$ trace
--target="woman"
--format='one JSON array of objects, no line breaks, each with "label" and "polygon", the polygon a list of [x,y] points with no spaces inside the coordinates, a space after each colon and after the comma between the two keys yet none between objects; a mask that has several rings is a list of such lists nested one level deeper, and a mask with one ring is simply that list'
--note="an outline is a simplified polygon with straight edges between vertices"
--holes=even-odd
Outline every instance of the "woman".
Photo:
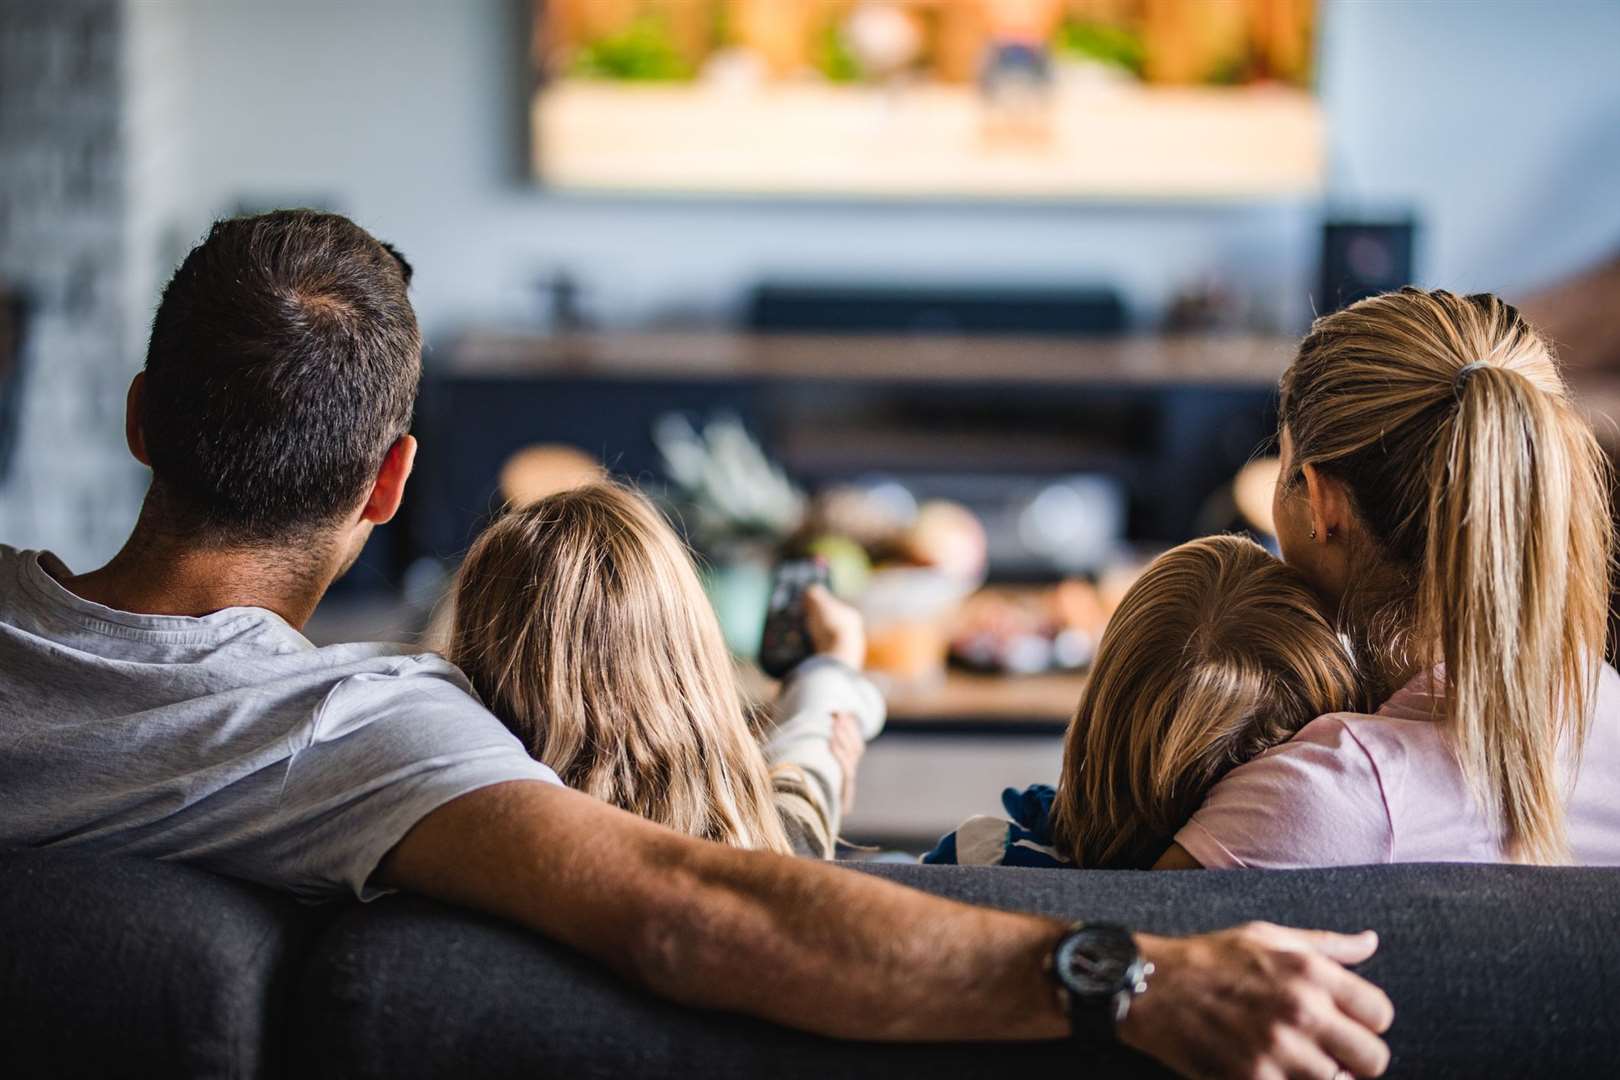
[{"label": "woman", "polygon": [[656,509],[634,492],[609,484],[590,484],[542,499],[494,521],[473,545],[457,577],[448,659],[461,668],[491,710],[568,785],[678,831],[735,846],[831,858],[858,753],[883,725],[884,705],[878,690],[856,672],[864,657],[864,635],[858,614],[820,589],[808,598],[809,631],[819,654],[789,675],[775,709],[780,718],[763,745],[746,717],[733,663],[686,549]]},{"label": "woman", "polygon": [[1110,619],[1066,738],[1061,786],[1006,790],[1002,800],[1012,820],[976,816],[922,858],[929,863],[1144,869],[1152,866],[1213,784],[1230,769],[1283,742],[1317,715],[1356,707],[1360,688],[1350,658],[1303,576],[1245,538],[1218,535],[1181,545],[1156,559],[1126,593]]},{"label": "woman", "polygon": [[1281,382],[1282,471],[1274,505],[1282,551],[1330,604],[1381,707],[1376,714],[1342,713],[1319,717],[1287,743],[1226,775],[1177,838],[1159,866],[1266,867],[1424,861],[1620,864],[1620,678],[1603,660],[1612,539],[1607,461],[1559,375],[1552,348],[1511,306],[1492,296],[1406,290],[1370,299],[1318,320]]}]

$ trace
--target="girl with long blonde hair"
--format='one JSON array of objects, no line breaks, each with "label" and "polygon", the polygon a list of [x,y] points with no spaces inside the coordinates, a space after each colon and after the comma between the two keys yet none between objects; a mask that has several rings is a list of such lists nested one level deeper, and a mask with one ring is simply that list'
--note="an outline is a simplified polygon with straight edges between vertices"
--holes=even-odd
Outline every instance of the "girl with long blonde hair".
[{"label": "girl with long blonde hair", "polygon": [[1163,866],[1287,866],[1415,861],[1620,862],[1620,677],[1604,662],[1612,544],[1608,461],[1560,375],[1552,347],[1512,307],[1495,297],[1409,289],[1372,298],[1318,319],[1281,382],[1282,471],[1274,507],[1282,553],[1328,602],[1364,673],[1378,712],[1322,716],[1278,749],[1226,775],[1177,838]]},{"label": "girl with long blonde hair", "polygon": [[836,743],[873,737],[883,723],[883,698],[857,671],[865,645],[858,615],[821,591],[809,598],[811,631],[821,653],[789,676],[776,703],[777,722],[770,731],[756,731],[747,715],[733,663],[687,550],[656,508],[628,489],[599,482],[553,495],[496,519],[475,542],[457,575],[448,658],[465,673],[488,707],[569,786],[683,833],[740,847],[831,857],[856,752]]},{"label": "girl with long blonde hair", "polygon": [[1305,579],[1253,542],[1232,535],[1187,542],[1157,558],[1128,590],[1108,623],[1066,739],[1060,784],[1004,792],[1003,803],[1012,820],[982,816],[970,820],[923,858],[926,862],[1147,869],[1155,863],[1216,781],[1230,769],[1285,741],[1315,716],[1356,706],[1361,690],[1350,657]]}]

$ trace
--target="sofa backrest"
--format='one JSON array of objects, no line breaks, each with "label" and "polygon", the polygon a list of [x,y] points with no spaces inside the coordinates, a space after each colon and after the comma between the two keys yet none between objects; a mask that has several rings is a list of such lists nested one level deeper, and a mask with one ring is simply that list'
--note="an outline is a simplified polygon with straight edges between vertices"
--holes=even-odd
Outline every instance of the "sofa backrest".
[{"label": "sofa backrest", "polygon": [[7,1033],[0,1041],[0,1077],[230,1076],[248,1080],[282,1075],[284,1067],[282,1030],[291,990],[324,915],[271,892],[177,864],[45,850],[0,854],[0,1013]]},{"label": "sofa backrest", "polygon": [[[1461,866],[1366,867],[1292,872],[1104,872],[912,865],[875,867],[871,873],[973,903],[1077,919],[1110,920],[1165,934],[1215,929],[1257,919],[1337,930],[1378,929],[1383,945],[1364,973],[1386,988],[1398,1005],[1391,1037],[1396,1075],[1432,1077],[1525,1074],[1556,1076],[1610,1075],[1620,1056],[1620,870]],[[410,897],[395,897],[344,915],[323,938],[306,975],[302,1030],[308,1075],[338,1077],[514,1076],[553,1075],[613,1077],[694,1073],[717,1077],[821,1078],[828,1076],[1002,1077],[1033,1069],[1075,1070],[1075,1049],[1060,1043],[1013,1046],[844,1045],[746,1019],[684,1010],[634,990],[589,961],[511,926]],[[1088,1063],[1086,1076],[1159,1075],[1144,1058],[1118,1051]]]},{"label": "sofa backrest", "polygon": [[[1076,1051],[1061,1043],[1008,1046],[903,1046],[836,1043],[739,1017],[692,1011],[650,997],[569,950],[494,919],[408,896],[313,910],[261,889],[175,865],[43,851],[0,856],[0,1010],[11,1033],[0,1041],[0,1076],[326,1076],[335,1077],[708,1075],[721,1077],[880,1076],[926,1072],[932,1077],[1002,1076],[1026,1067],[1074,1068]],[[869,871],[921,889],[975,903],[1073,918],[1120,921],[1150,932],[1189,933],[1256,919],[1341,930],[1378,929],[1382,948],[1364,968],[1396,1001],[1394,1076],[1612,1075],[1620,1047],[1620,870],[1437,865],[1284,872],[1090,872],[999,868],[884,866]],[[1087,1076],[1158,1075],[1146,1060],[1121,1050],[1088,1062]]]}]

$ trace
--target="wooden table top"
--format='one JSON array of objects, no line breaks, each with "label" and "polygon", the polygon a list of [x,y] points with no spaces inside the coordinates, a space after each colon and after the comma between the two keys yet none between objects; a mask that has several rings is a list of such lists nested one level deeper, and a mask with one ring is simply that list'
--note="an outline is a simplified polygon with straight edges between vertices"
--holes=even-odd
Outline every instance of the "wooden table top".
[{"label": "wooden table top", "polygon": [[[886,691],[889,709],[886,731],[897,733],[954,733],[1059,734],[1066,729],[1086,682],[1085,673],[1054,673],[1034,675],[998,675],[949,669],[940,683],[915,689],[893,689]],[[775,695],[775,685],[751,664],[741,664],[739,670],[746,695],[753,701],[767,702]]]},{"label": "wooden table top", "polygon": [[889,694],[889,728],[919,730],[994,729],[1059,732],[1067,728],[1087,679],[1083,673],[1054,673],[1031,675],[999,675],[950,670],[940,684],[922,689],[897,690]]}]

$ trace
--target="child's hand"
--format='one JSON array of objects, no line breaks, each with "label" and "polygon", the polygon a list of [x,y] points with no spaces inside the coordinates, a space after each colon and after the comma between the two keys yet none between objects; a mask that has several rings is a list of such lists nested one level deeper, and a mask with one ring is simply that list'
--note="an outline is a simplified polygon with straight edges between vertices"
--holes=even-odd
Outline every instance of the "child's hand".
[{"label": "child's hand", "polygon": [[833,596],[824,586],[816,585],[809,588],[803,595],[807,627],[815,652],[838,660],[858,671],[864,666],[866,650],[866,638],[863,618],[856,609]]},{"label": "child's hand", "polygon": [[830,750],[841,767],[843,779],[840,795],[841,815],[846,816],[852,812],[855,800],[857,770],[866,748],[866,742],[862,734],[858,720],[853,714],[845,712],[834,712],[832,734],[829,742]]}]

